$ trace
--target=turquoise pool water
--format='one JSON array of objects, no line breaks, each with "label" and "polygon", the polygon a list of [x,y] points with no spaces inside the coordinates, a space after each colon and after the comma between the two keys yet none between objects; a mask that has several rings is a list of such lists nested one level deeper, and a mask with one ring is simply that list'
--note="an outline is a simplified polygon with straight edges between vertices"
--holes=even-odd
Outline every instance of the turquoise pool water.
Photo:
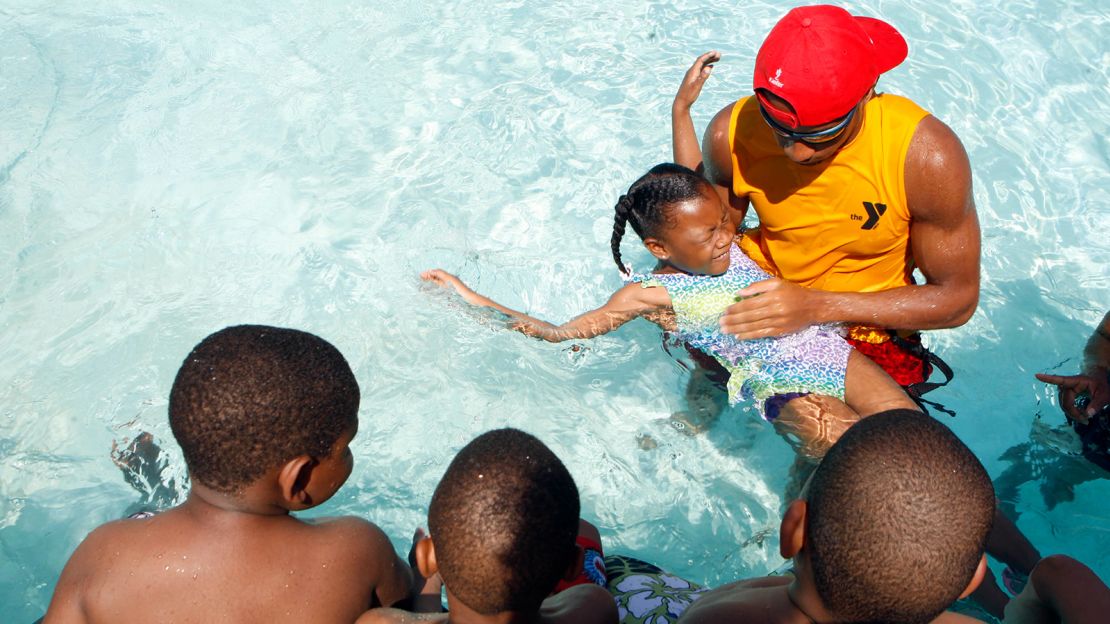
[{"label": "turquoise pool water", "polygon": [[[777,520],[791,452],[751,411],[732,409],[708,434],[686,438],[665,423],[682,405],[685,372],[661,350],[656,329],[635,323],[576,352],[508,333],[449,298],[421,289],[416,273],[434,265],[458,272],[484,293],[557,321],[600,302],[620,283],[608,251],[612,202],[649,165],[669,158],[669,104],[678,79],[695,55],[709,48],[725,53],[694,115],[699,128],[728,100],[746,92],[756,47],[788,4],[631,1],[360,3],[314,2],[24,2],[0,1],[0,602],[17,623],[42,614],[67,555],[91,528],[120,514],[138,498],[108,459],[112,444],[147,429],[167,441],[166,398],[176,368],[193,344],[218,327],[247,321],[313,330],[336,344],[352,363],[364,392],[354,475],[338,496],[315,514],[361,514],[379,523],[402,549],[423,518],[430,493],[453,453],[481,430],[510,424],[538,434],[565,459],[580,486],[586,515],[600,525],[610,550],[633,554],[712,585],[777,566]],[[982,305],[966,327],[931,334],[928,341],[957,369],[957,381],[936,396],[961,414],[949,422],[1004,484],[1020,526],[1044,552],[1072,553],[1110,579],[1110,480],[1071,455],[1052,393],[1031,377],[1036,370],[1076,370],[1081,345],[1110,304],[1110,94],[1107,8],[1100,2],[848,2],[856,13],[884,16],[910,41],[910,59],[880,82],[880,88],[912,97],[952,126],[970,150],[984,241]],[[170,475],[182,472],[178,450],[170,443]],[[659,444],[646,452],[636,440],[646,434]],[[627,257],[642,266],[646,255],[628,246]]]}]

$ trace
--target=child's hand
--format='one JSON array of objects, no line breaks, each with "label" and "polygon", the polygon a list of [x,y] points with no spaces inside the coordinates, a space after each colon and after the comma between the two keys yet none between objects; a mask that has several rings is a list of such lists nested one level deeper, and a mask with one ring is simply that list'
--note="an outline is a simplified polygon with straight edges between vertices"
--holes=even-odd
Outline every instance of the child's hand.
[{"label": "child's hand", "polygon": [[1110,407],[1110,382],[1101,374],[1083,374],[1067,376],[1052,375],[1037,373],[1036,378],[1040,381],[1055,385],[1059,388],[1059,407],[1069,418],[1084,424],[1088,424],[1089,419]]},{"label": "child's hand", "polygon": [[441,287],[446,288],[453,288],[457,291],[461,288],[467,288],[458,277],[441,269],[433,269],[422,272],[420,276],[422,280],[432,282]]},{"label": "child's hand", "polygon": [[481,298],[476,292],[471,289],[456,276],[441,269],[433,269],[420,273],[421,280],[431,282],[445,289],[449,288],[455,290],[466,302],[476,305],[485,305]]},{"label": "child's hand", "polygon": [[674,100],[673,109],[687,112],[698,98],[705,82],[711,73],[713,64],[721,59],[721,54],[716,51],[710,51],[699,56],[685,74]]}]

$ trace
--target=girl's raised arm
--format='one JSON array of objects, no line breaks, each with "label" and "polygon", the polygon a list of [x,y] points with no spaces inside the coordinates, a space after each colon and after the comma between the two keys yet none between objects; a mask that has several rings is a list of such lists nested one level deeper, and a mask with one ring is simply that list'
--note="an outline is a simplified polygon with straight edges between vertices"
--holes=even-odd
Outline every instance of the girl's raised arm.
[{"label": "girl's raised arm", "polygon": [[700,55],[686,72],[672,105],[672,134],[674,162],[697,171],[702,163],[702,155],[691,115],[691,108],[698,97],[704,84],[711,72],[713,63],[720,61],[720,52],[712,51]]},{"label": "girl's raised arm", "polygon": [[421,272],[421,278],[445,288],[452,288],[466,301],[473,305],[492,308],[509,316],[513,321],[511,328],[532,337],[537,337],[550,342],[591,338],[611,331],[637,317],[670,306],[670,300],[664,288],[643,288],[639,284],[631,283],[621,288],[601,307],[583,314],[561,325],[555,325],[506,307],[472,290],[456,276],[439,269]]}]

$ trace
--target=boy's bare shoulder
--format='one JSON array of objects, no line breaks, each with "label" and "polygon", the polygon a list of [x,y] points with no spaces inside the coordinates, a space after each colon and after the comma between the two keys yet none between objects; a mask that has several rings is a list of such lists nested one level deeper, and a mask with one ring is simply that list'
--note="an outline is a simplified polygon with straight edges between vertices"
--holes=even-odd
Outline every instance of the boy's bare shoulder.
[{"label": "boy's bare shoulder", "polygon": [[584,584],[569,588],[545,600],[541,608],[540,615],[542,624],[616,624],[619,619],[616,603],[611,594],[605,589],[595,584]]},{"label": "boy's bare shoulder", "polygon": [[177,507],[150,518],[120,520],[103,524],[86,536],[62,571],[48,615],[58,614],[46,621],[125,621],[105,617],[131,604],[142,604],[156,596],[158,609],[185,611],[204,601],[206,614],[221,612],[235,620],[236,613],[265,614],[270,605],[254,594],[228,591],[239,582],[255,587],[260,596],[287,586],[291,575],[299,579],[301,587],[313,588],[312,614],[330,620],[332,613],[351,618],[373,604],[391,604],[408,594],[407,566],[399,560],[384,532],[370,522],[356,518],[331,518],[302,521],[288,516],[227,527],[198,522],[188,513]]},{"label": "boy's bare shoulder", "polygon": [[317,549],[323,553],[332,553],[332,559],[338,563],[336,572],[342,572],[344,578],[355,579],[375,587],[372,604],[390,606],[404,599],[410,594],[412,579],[409,565],[400,559],[387,535],[380,527],[364,519],[350,516],[314,519],[308,524],[321,533],[316,540],[321,543]]},{"label": "boy's bare shoulder", "polygon": [[[735,582],[712,590],[703,595],[688,608],[679,619],[680,624],[713,624],[743,621],[755,624],[763,622],[785,623],[795,621],[800,614],[791,606],[786,589],[791,581],[790,577],[763,577]],[[799,621],[805,622],[804,616]]]},{"label": "boy's bare shoulder", "polygon": [[315,538],[319,543],[319,547],[356,557],[376,559],[385,558],[391,561],[396,555],[389,538],[380,527],[364,519],[351,516],[336,517],[317,518],[304,521],[315,532]]},{"label": "boy's bare shoulder", "polygon": [[[45,618],[45,622],[81,622],[90,620],[89,613],[96,610],[98,601],[91,601],[91,595],[101,600],[113,598],[120,583],[125,581],[123,574],[132,575],[133,582],[134,564],[149,547],[152,542],[157,542],[163,532],[157,524],[149,522],[153,518],[116,520],[101,525],[89,533],[70,557],[61,573]],[[171,534],[166,532],[162,537],[170,538]]]},{"label": "boy's bare shoulder", "polygon": [[405,624],[446,623],[448,619],[448,613],[415,613],[400,609],[390,608],[377,608],[365,612],[354,624]]},{"label": "boy's bare shoulder", "polygon": [[[88,534],[72,557],[75,563],[97,566],[112,566],[112,559],[126,558],[130,555],[149,557],[154,551],[174,551],[176,546],[194,543],[199,539],[209,543],[219,541],[221,536],[213,534],[182,516],[181,509],[173,509],[148,518],[115,520],[101,525]],[[279,533],[298,533],[297,538],[311,543],[314,551],[330,554],[334,557],[360,559],[391,558],[395,555],[391,542],[381,529],[369,521],[357,517],[345,516],[292,521],[274,532]],[[113,556],[106,558],[100,555],[109,551]],[[266,533],[260,531],[255,534],[260,538]]]},{"label": "boy's bare shoulder", "polygon": [[[144,553],[152,541],[162,545],[169,539],[177,535],[172,523],[168,525],[163,519],[155,520],[158,516],[141,518],[127,518],[107,522],[92,530],[80,544],[69,562],[83,568],[113,567],[113,560],[127,557],[133,553]],[[111,553],[110,557],[104,554]]]}]

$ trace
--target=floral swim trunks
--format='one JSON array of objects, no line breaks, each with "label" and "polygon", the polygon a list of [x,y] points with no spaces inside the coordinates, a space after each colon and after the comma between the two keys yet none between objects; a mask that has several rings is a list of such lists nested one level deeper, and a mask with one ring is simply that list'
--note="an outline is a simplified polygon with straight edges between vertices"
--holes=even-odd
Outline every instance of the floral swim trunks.
[{"label": "floral swim trunks", "polygon": [[709,589],[670,574],[656,566],[628,556],[614,555],[605,558],[605,566],[608,571],[608,589],[616,600],[621,624],[667,624],[677,621],[680,615],[698,598]]}]

